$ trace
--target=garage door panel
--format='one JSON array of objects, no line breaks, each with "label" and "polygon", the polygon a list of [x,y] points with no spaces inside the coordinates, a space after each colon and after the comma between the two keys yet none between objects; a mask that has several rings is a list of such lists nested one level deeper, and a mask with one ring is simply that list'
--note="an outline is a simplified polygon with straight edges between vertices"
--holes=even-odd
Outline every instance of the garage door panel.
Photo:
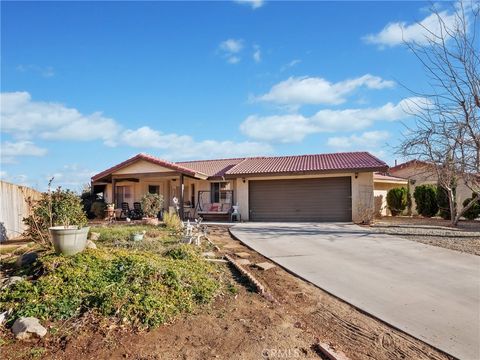
[{"label": "garage door panel", "polygon": [[331,178],[276,180],[253,180],[249,182],[249,192],[250,220],[255,221],[351,221],[351,177],[337,177]]}]

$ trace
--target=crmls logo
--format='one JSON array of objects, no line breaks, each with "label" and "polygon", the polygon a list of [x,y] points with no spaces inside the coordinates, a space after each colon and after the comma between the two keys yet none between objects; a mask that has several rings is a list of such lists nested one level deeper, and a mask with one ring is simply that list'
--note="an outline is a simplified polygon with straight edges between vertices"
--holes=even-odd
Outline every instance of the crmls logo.
[{"label": "crmls logo", "polygon": [[279,349],[271,348],[273,349],[264,349],[262,352],[262,357],[266,358],[275,359],[284,359],[299,358],[300,356],[300,350],[298,349],[293,348]]}]

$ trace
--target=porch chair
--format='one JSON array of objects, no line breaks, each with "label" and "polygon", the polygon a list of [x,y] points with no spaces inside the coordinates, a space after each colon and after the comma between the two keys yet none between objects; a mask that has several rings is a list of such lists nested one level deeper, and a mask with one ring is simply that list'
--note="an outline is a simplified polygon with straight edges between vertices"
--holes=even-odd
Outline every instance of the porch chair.
[{"label": "porch chair", "polygon": [[133,204],[134,208],[130,213],[132,219],[137,220],[142,219],[143,215],[143,213],[140,202],[134,202]]},{"label": "porch chair", "polygon": [[129,218],[130,216],[130,211],[129,204],[126,202],[122,202],[121,204],[121,208],[122,212],[121,213],[121,217]]}]

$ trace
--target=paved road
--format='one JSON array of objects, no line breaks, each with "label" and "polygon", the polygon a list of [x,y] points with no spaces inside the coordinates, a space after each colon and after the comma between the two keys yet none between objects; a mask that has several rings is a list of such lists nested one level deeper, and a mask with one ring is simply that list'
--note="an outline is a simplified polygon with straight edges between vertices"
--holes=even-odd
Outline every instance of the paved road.
[{"label": "paved road", "polygon": [[247,245],[291,271],[351,304],[416,337],[460,359],[473,360],[480,359],[480,257],[414,242],[390,235],[374,234],[356,225],[348,224],[318,223],[314,224],[284,223],[244,223],[231,228],[232,234]]}]

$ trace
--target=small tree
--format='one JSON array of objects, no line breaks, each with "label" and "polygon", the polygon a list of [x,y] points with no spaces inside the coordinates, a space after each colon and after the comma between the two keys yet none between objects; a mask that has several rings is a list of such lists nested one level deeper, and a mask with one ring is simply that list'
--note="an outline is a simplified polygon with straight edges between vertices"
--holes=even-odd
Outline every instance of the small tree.
[{"label": "small tree", "polygon": [[394,188],[389,190],[387,194],[387,205],[391,212],[392,216],[396,216],[400,214],[404,211],[407,206],[408,202],[407,189],[402,187],[403,188]]},{"label": "small tree", "polygon": [[101,201],[96,201],[91,204],[90,212],[96,217],[94,218],[100,219],[105,218],[105,214],[106,206],[105,202]]},{"label": "small tree", "polygon": [[147,193],[141,198],[142,209],[145,216],[151,218],[155,218],[163,207],[164,201],[163,196],[158,194]]},{"label": "small tree", "polygon": [[436,215],[439,209],[437,202],[436,186],[432,185],[420,185],[415,188],[414,192],[414,196],[416,204],[417,213],[425,217],[431,217]]}]

